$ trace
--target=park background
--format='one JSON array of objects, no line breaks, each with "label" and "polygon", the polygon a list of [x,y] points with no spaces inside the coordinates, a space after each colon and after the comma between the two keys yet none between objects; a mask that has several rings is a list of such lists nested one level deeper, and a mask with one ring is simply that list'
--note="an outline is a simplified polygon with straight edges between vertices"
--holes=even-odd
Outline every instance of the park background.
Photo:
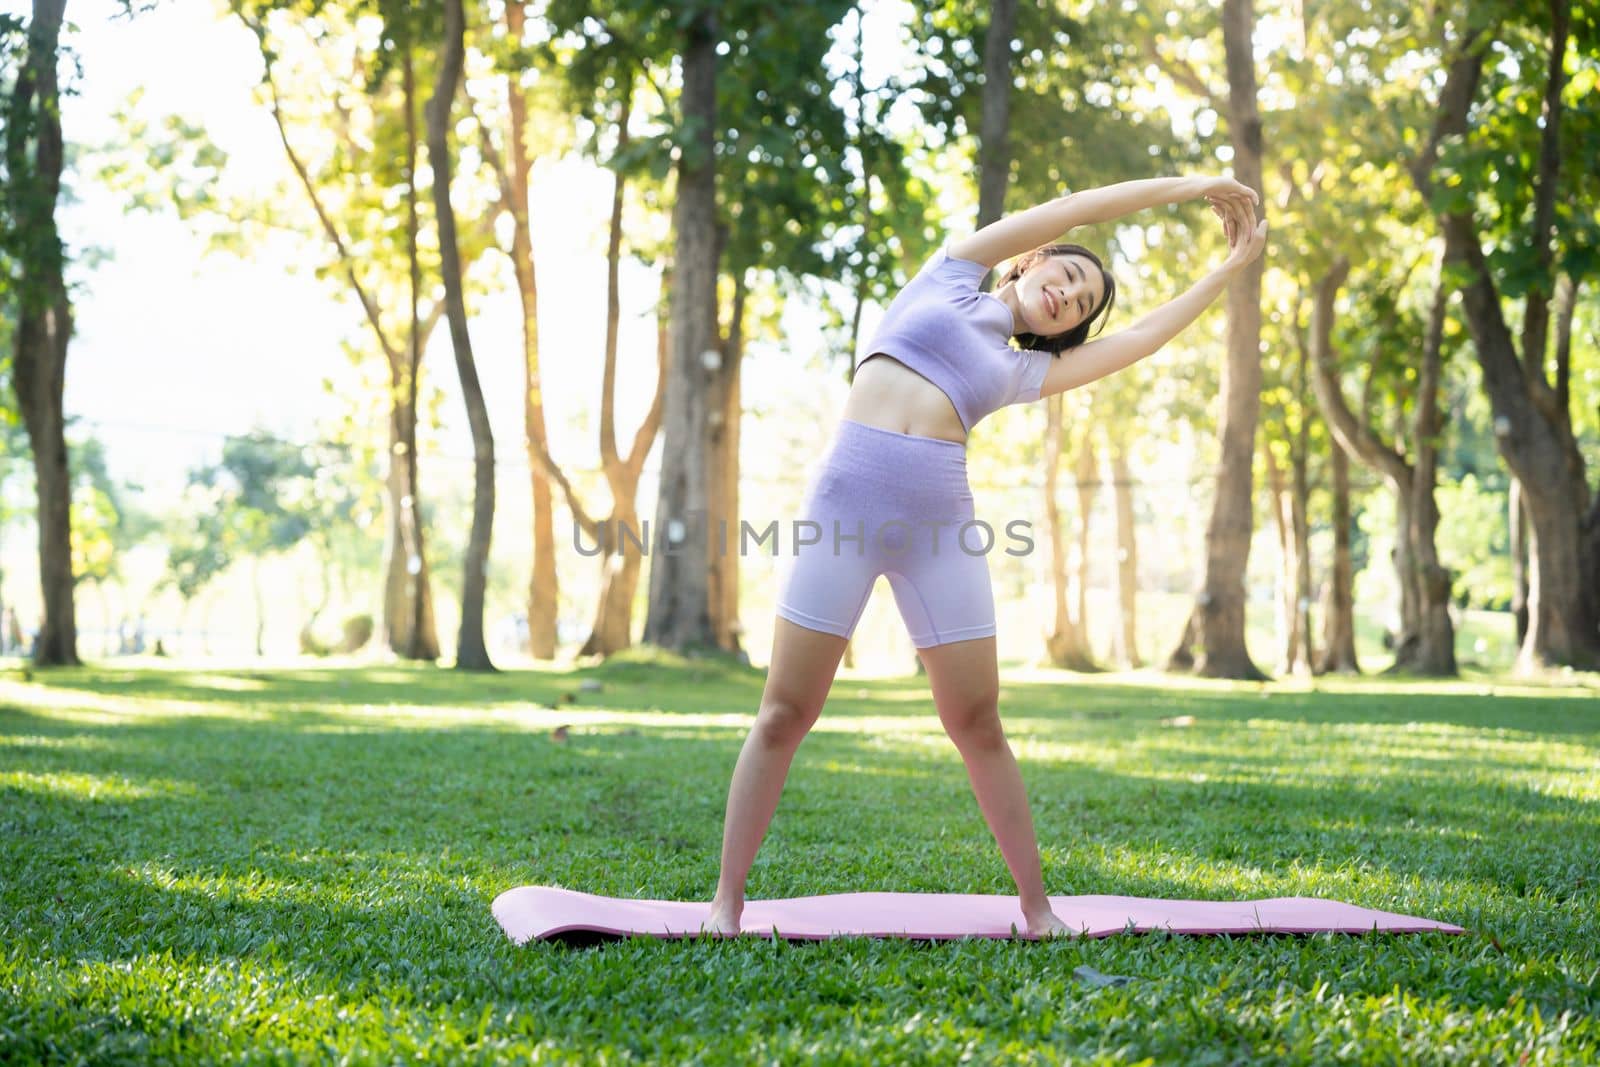
[{"label": "park background", "polygon": [[[121,18],[79,11],[68,41],[80,65],[62,105],[74,152],[61,219],[77,306],[65,400],[74,438],[105,457],[74,471],[82,520],[78,612],[87,656],[127,651],[133,631],[179,655],[292,658],[326,585],[323,644],[350,615],[383,616],[384,506],[384,400],[372,335],[291,167],[262,89],[262,49],[244,21],[208,4],[171,4]],[[844,375],[894,290],[933,245],[975,224],[977,139],[960,101],[982,89],[978,59],[954,14],[880,3],[842,12],[805,54],[833,79],[826,99],[843,148],[831,181],[783,195],[810,197],[813,232],[754,259],[740,383],[739,513],[757,526],[791,516],[849,389]],[[1427,290],[1426,218],[1412,203],[1385,251],[1340,214],[1341,195],[1415,197],[1378,144],[1329,145],[1337,107],[1360,108],[1360,95],[1321,85],[1314,15],[1285,8],[1257,16],[1257,50],[1291,60],[1263,79],[1266,104],[1280,115],[1311,115],[1287,132],[1278,157],[1346,161],[1276,166],[1266,210],[1275,226],[1267,260],[1261,447],[1278,457],[1273,481],[1258,457],[1247,589],[1251,656],[1272,671],[1307,668],[1306,648],[1289,649],[1286,604],[1307,602],[1317,637],[1332,565],[1328,434],[1300,361],[1318,247],[1363,247],[1364,286],[1341,298],[1337,356],[1352,397],[1377,363],[1360,417],[1391,428],[1394,452],[1405,458]],[[1021,559],[991,552],[1004,662],[1060,662],[1052,580],[1060,570],[1069,624],[1082,629],[1095,664],[1130,664],[1117,638],[1119,545],[1106,423],[1118,424],[1135,527],[1138,663],[1162,662],[1178,642],[1202,569],[1214,474],[1225,322],[1220,308],[1125,378],[1062,398],[1061,558],[1051,553],[1045,483],[1046,402],[1000,410],[974,432],[968,452],[981,517],[1030,522],[1036,549]],[[605,62],[607,45],[582,36],[551,39],[535,18],[526,39],[549,49],[521,75],[533,95],[529,207],[549,448],[592,512],[607,514],[597,438],[606,329],[606,249],[616,132],[591,112],[618,104],[616,82],[580,97],[585,48]],[[1072,32],[1025,16],[1017,56],[1012,209],[1085,185],[1154,173],[1226,171],[1231,153],[1213,100],[1181,92],[1204,50],[1177,37],[1073,74]],[[1457,314],[1447,320],[1438,554],[1451,573],[1458,655],[1484,670],[1508,669],[1516,653],[1507,471],[1493,451],[1492,413]],[[525,339],[516,283],[507,255],[485,249],[470,274],[474,346],[495,438],[497,499],[485,623],[497,662],[526,665],[533,499],[523,421]],[[217,505],[188,483],[221,459],[225,438],[249,431],[325,470],[260,487],[283,498],[363,487],[319,517],[339,551],[319,554],[311,538],[252,548],[241,534],[222,556],[185,575],[164,532]],[[447,656],[460,623],[460,575],[472,510],[472,444],[446,328],[432,330],[421,363],[420,475],[436,632]],[[623,213],[614,419],[627,443],[658,389],[656,321],[668,230],[663,165],[635,154]],[[1359,662],[1381,670],[1405,624],[1396,569],[1394,489],[1381,470],[1357,463],[1353,472],[1354,598]],[[1177,291],[1221,255],[1207,218],[1162,209],[1104,230],[1123,286],[1113,330]],[[322,195],[340,201],[349,180],[316,113],[330,65],[359,63],[383,24],[376,13],[343,24],[330,8],[320,49],[281,11],[286,135],[324,168]],[[7,456],[0,594],[29,629],[40,619],[30,465],[24,438]],[[559,490],[553,498],[556,639],[567,656],[589,635],[600,590],[600,566],[574,549],[575,524]],[[757,549],[738,567],[738,646],[758,665],[769,651],[776,562]],[[893,674],[916,662],[881,581],[853,642],[851,668]],[[1572,311],[1572,418],[1592,467],[1596,365],[1592,299]],[[859,198],[863,111],[873,117],[887,174],[917,195],[908,214]],[[467,93],[486,126],[505,117],[492,56],[472,51]],[[663,434],[655,433],[636,488],[637,516],[653,519]],[[863,254],[851,215],[872,209],[894,252]],[[1309,586],[1296,590],[1295,548],[1278,525],[1303,510]],[[1096,128],[1097,89],[1142,118],[1126,128]],[[640,102],[631,137],[662,136],[671,117]],[[1394,333],[1376,337],[1363,310],[1374,300],[1397,305]],[[388,100],[373,96],[343,120],[380,130]],[[493,195],[481,161],[458,179],[471,203]],[[650,589],[645,563],[630,612],[636,640]],[[768,182],[782,150],[733,181]],[[1308,472],[1299,503],[1291,482],[1297,449]],[[1059,35],[1052,57],[1025,46],[1049,31]],[[1168,125],[1143,152],[1152,108]],[[1094,137],[1116,145],[1091,166]],[[771,116],[749,118],[758,144]]]},{"label": "park background", "polygon": [[[64,0],[0,1],[2,164],[0,599],[39,636],[0,673],[0,1062],[605,1062],[1580,1063],[1600,1060],[1600,646],[1596,234],[1600,21],[1587,3],[968,2],[770,4],[276,0],[100,2]],[[716,884],[728,777],[763,697],[774,568],[758,555],[733,572],[652,558],[596,629],[601,566],[571,549],[573,507],[587,515],[677,513],[690,485],[760,523],[792,509],[842,407],[851,358],[898,287],[948,235],[1063,192],[1139,177],[1229,173],[1263,192],[1268,252],[1175,344],[1096,387],[996,412],[973,433],[968,457],[980,515],[1033,522],[1035,554],[991,557],[1000,616],[1001,720],[1025,778],[1049,892],[1195,900],[1312,896],[1458,923],[1466,934],[917,942],[882,939],[511,944],[489,910],[506,888],[538,883],[627,898],[707,900]],[[1016,889],[881,586],[822,715],[799,751],[747,887],[752,899],[863,891],[1013,893]],[[1224,237],[1201,201],[1074,233],[1109,254],[1123,291],[1109,329],[1124,327],[1224,258]],[[614,502],[601,475],[610,262],[617,266],[614,422],[624,456],[665,379],[676,386]],[[492,549],[486,531],[484,425],[495,437]],[[525,430],[535,350],[543,427]],[[363,617],[373,630],[353,653],[328,652]],[[40,343],[72,311],[65,347]],[[452,211],[464,271],[445,252]],[[526,648],[504,625],[529,617]]]}]

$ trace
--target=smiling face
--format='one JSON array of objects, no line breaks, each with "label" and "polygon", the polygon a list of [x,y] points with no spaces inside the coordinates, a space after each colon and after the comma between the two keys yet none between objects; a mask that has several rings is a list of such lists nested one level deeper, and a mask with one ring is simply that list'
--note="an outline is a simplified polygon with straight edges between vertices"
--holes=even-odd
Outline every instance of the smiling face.
[{"label": "smiling face", "polygon": [[1078,253],[1044,256],[1016,280],[1016,297],[1020,312],[1019,333],[1023,330],[1045,337],[1063,333],[1087,321],[1100,307],[1106,297],[1104,273],[1094,262]]}]

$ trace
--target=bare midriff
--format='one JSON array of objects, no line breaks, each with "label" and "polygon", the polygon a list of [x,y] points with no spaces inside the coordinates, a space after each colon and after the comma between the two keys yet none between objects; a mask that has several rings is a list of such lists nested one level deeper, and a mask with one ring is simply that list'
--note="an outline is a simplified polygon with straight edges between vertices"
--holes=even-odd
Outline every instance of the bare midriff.
[{"label": "bare midriff", "polygon": [[937,438],[964,444],[967,436],[959,416],[950,400],[938,386],[902,363],[883,353],[873,353],[858,366],[842,414],[843,418],[899,433]]}]

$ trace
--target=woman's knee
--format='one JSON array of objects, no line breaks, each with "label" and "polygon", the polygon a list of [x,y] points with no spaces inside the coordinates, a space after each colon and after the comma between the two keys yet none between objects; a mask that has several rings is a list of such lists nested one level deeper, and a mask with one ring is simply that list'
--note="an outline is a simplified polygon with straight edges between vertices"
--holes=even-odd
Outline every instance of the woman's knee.
[{"label": "woman's knee", "polygon": [[1003,728],[998,713],[998,696],[966,699],[949,706],[939,707],[940,720],[950,738],[960,747],[996,747],[1005,743]]},{"label": "woman's knee", "polygon": [[771,746],[794,746],[800,743],[819,717],[820,708],[811,708],[793,700],[764,699],[759,709],[754,730],[761,741]]}]

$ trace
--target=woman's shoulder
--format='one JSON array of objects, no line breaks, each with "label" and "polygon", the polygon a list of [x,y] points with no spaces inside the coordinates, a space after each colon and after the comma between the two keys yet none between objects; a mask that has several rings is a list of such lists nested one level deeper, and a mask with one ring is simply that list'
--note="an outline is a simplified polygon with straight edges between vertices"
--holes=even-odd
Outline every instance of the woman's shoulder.
[{"label": "woman's shoulder", "polygon": [[981,294],[981,283],[988,270],[983,265],[949,255],[948,246],[941,246],[933,251],[900,293],[914,299],[944,299],[957,303],[978,298]]},{"label": "woman's shoulder", "polygon": [[919,277],[924,275],[944,279],[963,282],[976,289],[988,271],[987,267],[980,263],[951,255],[948,242],[934,250],[919,271]]}]

